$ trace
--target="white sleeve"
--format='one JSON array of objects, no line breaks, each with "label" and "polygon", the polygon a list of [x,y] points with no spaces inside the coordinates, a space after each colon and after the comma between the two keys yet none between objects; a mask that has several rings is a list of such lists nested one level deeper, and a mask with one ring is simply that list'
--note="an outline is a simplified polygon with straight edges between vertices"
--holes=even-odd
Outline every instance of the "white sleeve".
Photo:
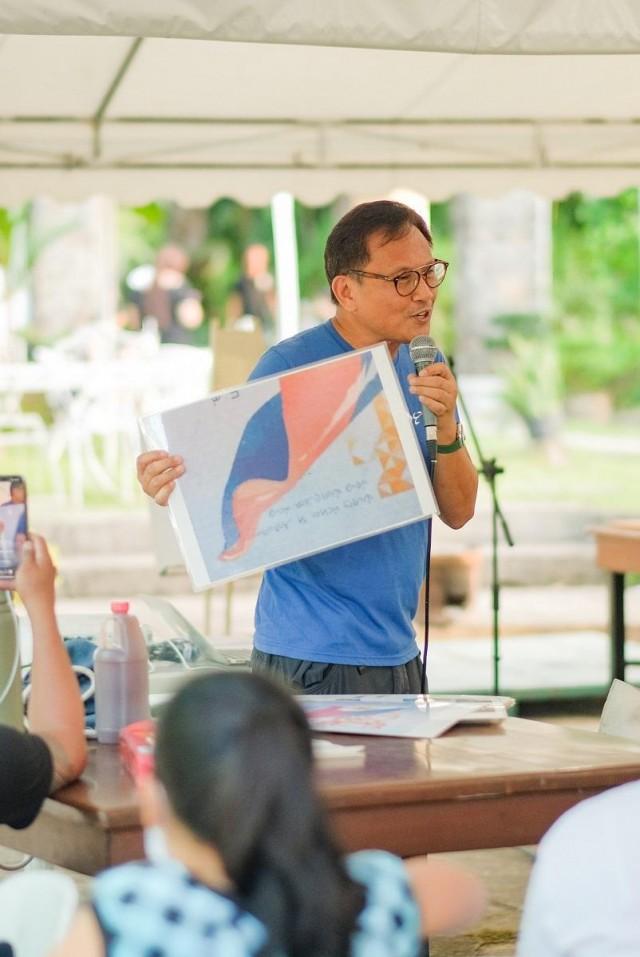
[{"label": "white sleeve", "polygon": [[562,935],[558,920],[571,920],[570,915],[564,915],[564,903],[556,894],[555,868],[554,863],[555,856],[553,847],[546,853],[547,849],[540,847],[527,889],[517,947],[517,957],[560,957],[564,952],[560,938]]},{"label": "white sleeve", "polygon": [[615,946],[616,932],[609,904],[614,885],[611,863],[611,849],[596,828],[585,802],[586,813],[569,812],[555,824],[544,838],[539,848],[526,895],[516,957],[600,957],[621,956]]}]

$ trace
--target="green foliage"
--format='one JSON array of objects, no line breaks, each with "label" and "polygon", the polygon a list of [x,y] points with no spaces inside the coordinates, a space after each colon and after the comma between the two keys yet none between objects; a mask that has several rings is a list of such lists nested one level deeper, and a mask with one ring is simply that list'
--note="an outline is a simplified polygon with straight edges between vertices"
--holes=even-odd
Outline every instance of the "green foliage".
[{"label": "green foliage", "polygon": [[[71,215],[66,222],[49,229],[36,228],[33,221],[32,203],[26,203],[12,210],[0,209],[0,262],[5,268],[4,296],[8,301],[17,291],[30,288],[34,268],[43,252],[60,238],[77,228],[77,219]],[[32,326],[28,326],[19,330],[16,335],[26,341],[29,355],[34,345],[49,345],[59,337],[60,333],[53,335],[44,335]],[[20,241],[12,256],[11,242],[19,232]]]},{"label": "green foliage", "polygon": [[324,268],[324,247],[329,234],[340,216],[337,210],[337,202],[323,207],[308,207],[296,201],[295,215],[299,260],[299,275],[301,298],[312,299],[322,293],[330,294]]},{"label": "green foliage", "polygon": [[550,343],[540,339],[532,339],[514,334],[509,338],[509,343],[512,362],[506,376],[504,396],[509,405],[520,415],[534,432],[540,422],[559,416],[562,394],[562,385],[561,372],[556,351]]},{"label": "green foliage", "polygon": [[611,325],[608,336],[603,336],[602,324],[588,319],[581,321],[569,316],[558,336],[560,355],[564,374],[572,392],[576,393],[601,390],[608,391],[618,407],[627,407],[640,404],[640,334],[638,318],[626,316]]},{"label": "green foliage", "polygon": [[505,313],[495,316],[492,321],[492,330],[494,334],[487,342],[490,348],[508,350],[510,337],[514,334],[527,339],[534,339],[541,334],[548,335],[550,330],[538,312],[523,313]]},{"label": "green foliage", "polygon": [[640,402],[640,387],[637,374],[640,351],[640,202],[637,190],[631,189],[613,198],[595,199],[577,193],[554,205],[553,222],[553,259],[555,312],[558,317],[556,334],[561,365],[568,390],[574,392],[604,389],[610,391],[619,407]]},{"label": "green foliage", "polygon": [[233,287],[241,275],[243,250],[252,243],[261,243],[269,249],[273,262],[273,246],[270,207],[252,208],[243,206],[231,199],[225,198],[216,202],[206,211],[206,239],[194,262],[194,277],[196,285],[202,290],[206,314],[224,317],[226,302]]},{"label": "green foliage", "polygon": [[6,209],[0,208],[0,266],[6,266],[8,262],[9,258],[11,231],[12,227],[10,212]]},{"label": "green foliage", "polygon": [[564,392],[563,377],[553,325],[548,319],[536,313],[497,315],[492,322],[496,335],[488,341],[489,347],[499,350],[504,379],[504,399],[516,413],[522,417],[534,438],[542,438],[552,430],[559,416]]},{"label": "green foliage", "polygon": [[[555,379],[570,393],[597,390],[609,391],[618,407],[640,404],[640,235],[640,192],[632,188],[616,197],[595,199],[577,193],[553,205],[553,310],[548,333],[559,362],[559,372]],[[273,253],[270,207],[250,209],[226,197],[200,213],[187,214],[201,223],[185,238],[183,227],[184,212],[171,203],[152,203],[145,206],[117,210],[122,300],[126,300],[124,278],[134,266],[153,262],[157,250],[168,241],[184,245],[191,256],[190,281],[201,291],[206,317],[224,317],[226,301],[241,272],[242,252],[249,243],[262,242]],[[9,292],[28,284],[32,270],[43,249],[76,224],[72,221],[46,234],[34,234],[28,203],[14,211],[0,210],[0,264],[10,265]],[[327,291],[323,265],[324,243],[342,208],[344,200],[314,208],[295,203],[301,296],[310,300]],[[456,255],[449,203],[433,203],[430,211],[435,254],[452,262],[447,279],[439,291],[433,334],[446,353],[455,352],[455,281]],[[510,329],[496,325],[496,337],[502,336],[501,348],[510,350],[512,369],[518,361],[522,370],[531,369],[531,361],[524,356],[532,333],[524,313]],[[23,230],[22,259],[9,263],[12,231]],[[523,372],[524,380],[532,389],[531,376]],[[204,342],[208,331],[201,329]],[[534,327],[538,317],[530,318]]]},{"label": "green foliage", "polygon": [[119,206],[117,213],[117,226],[119,246],[121,274],[124,276],[137,265],[153,262],[157,250],[168,241],[171,212],[171,204],[161,203],[151,203],[140,207],[129,207]]},{"label": "green foliage", "polygon": [[[77,220],[72,217],[65,223],[47,230],[35,230],[32,221],[32,203],[26,203],[12,210],[0,210],[0,262],[8,265],[6,294],[10,295],[14,292],[29,284],[32,271],[42,252],[59,238],[77,227]],[[22,256],[19,262],[11,261],[10,252],[11,235],[18,229],[23,230],[24,239],[23,243]]]},{"label": "green foliage", "polygon": [[433,336],[446,356],[456,353],[455,312],[456,258],[454,234],[449,212],[449,203],[433,203],[430,212],[430,227],[434,244],[434,255],[438,258],[448,261],[450,265],[444,282],[439,289],[432,330]]}]

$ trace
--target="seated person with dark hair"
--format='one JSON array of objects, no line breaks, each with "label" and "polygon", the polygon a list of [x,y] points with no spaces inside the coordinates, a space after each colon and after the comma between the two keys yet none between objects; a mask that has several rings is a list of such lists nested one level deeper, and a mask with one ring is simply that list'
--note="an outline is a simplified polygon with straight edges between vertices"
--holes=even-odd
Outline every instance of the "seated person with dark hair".
[{"label": "seated person with dark hair", "polygon": [[148,861],[128,863],[102,873],[92,885],[90,906],[81,908],[66,936],[50,957],[271,957],[419,957],[425,934],[456,932],[480,918],[485,906],[485,891],[477,878],[432,857],[402,861],[390,853],[370,850],[344,856],[333,834],[316,783],[311,730],[301,708],[287,690],[265,677],[246,673],[217,673],[194,678],[180,689],[163,711],[158,724],[153,773],[140,782],[139,791]]},{"label": "seated person with dark hair", "polygon": [[55,570],[43,538],[33,534],[23,547],[23,558],[16,575],[16,589],[24,604],[31,622],[33,635],[33,660],[31,672],[31,693],[28,706],[29,734],[0,724],[0,823],[17,828],[27,827],[37,815],[47,795],[81,774],[86,762],[86,744],[84,734],[84,711],[76,678],[59,633],[54,612],[54,586]]}]

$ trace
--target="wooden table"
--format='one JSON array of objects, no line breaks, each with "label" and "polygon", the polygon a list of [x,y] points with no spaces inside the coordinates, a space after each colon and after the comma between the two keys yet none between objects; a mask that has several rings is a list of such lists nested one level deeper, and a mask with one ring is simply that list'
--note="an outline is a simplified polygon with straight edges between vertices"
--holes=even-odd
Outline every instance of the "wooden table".
[{"label": "wooden table", "polygon": [[597,550],[596,559],[599,566],[611,572],[610,625],[611,647],[611,677],[624,680],[626,665],[639,665],[640,661],[625,658],[624,587],[626,573],[632,572],[640,573],[640,521],[620,520],[592,529],[596,539]]},{"label": "wooden table", "polygon": [[[640,745],[604,735],[512,717],[502,725],[458,728],[433,741],[334,735],[330,739],[339,744],[364,744],[365,754],[359,763],[348,758],[321,760],[317,777],[340,839],[349,851],[374,846],[406,856],[430,852],[511,846],[536,843],[554,820],[575,803],[606,788],[640,778]],[[106,866],[142,856],[142,840],[133,784],[122,767],[115,747],[99,746],[91,749],[89,765],[82,779],[46,801],[42,813],[30,828],[19,832],[0,826],[0,844],[30,853],[51,862],[91,875]]]}]

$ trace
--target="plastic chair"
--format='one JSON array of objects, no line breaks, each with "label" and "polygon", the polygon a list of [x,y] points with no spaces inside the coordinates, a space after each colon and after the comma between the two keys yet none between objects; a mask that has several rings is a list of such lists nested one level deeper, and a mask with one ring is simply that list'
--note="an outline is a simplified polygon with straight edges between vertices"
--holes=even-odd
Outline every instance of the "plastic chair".
[{"label": "plastic chair", "polygon": [[640,689],[628,683],[618,679],[614,679],[604,705],[598,730],[602,733],[626,738],[636,741],[640,741]]},{"label": "plastic chair", "polygon": [[76,886],[70,877],[55,871],[34,871],[13,876],[0,882],[0,951],[8,954],[7,945],[12,948],[14,957],[43,957],[63,939],[78,906],[78,894]]}]

